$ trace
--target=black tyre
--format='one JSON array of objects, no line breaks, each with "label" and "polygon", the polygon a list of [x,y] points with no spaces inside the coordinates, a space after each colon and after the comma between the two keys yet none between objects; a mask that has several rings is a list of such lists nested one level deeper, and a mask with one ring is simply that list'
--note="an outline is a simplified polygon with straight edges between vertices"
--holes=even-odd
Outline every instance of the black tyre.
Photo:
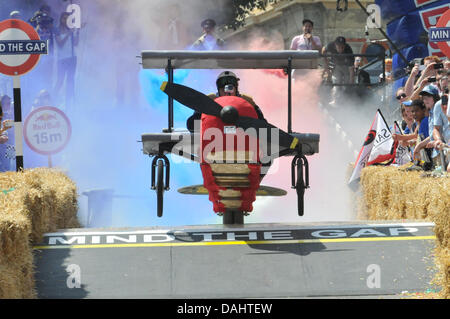
[{"label": "black tyre", "polygon": [[238,224],[240,225],[244,224],[244,217],[243,212],[239,210],[240,211],[236,211],[232,212],[234,213],[234,224]]},{"label": "black tyre", "polygon": [[304,214],[304,197],[305,189],[303,179],[300,179],[298,182],[297,188],[296,192],[297,190],[298,209],[298,214],[299,216],[303,216]]},{"label": "black tyre", "polygon": [[244,215],[242,211],[236,210],[226,210],[224,214],[223,215],[223,224],[225,225],[229,225],[244,224]]},{"label": "black tyre", "polygon": [[164,181],[164,164],[162,160],[158,160],[157,165],[157,179],[156,183],[157,201],[157,215],[158,217],[162,217],[163,213],[163,200],[164,184],[163,179]]}]

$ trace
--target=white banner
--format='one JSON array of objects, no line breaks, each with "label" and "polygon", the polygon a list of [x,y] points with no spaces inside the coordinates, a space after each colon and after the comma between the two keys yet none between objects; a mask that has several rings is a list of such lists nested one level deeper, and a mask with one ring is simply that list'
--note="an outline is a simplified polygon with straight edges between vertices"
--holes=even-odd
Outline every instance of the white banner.
[{"label": "white banner", "polygon": [[[395,158],[394,163],[400,166],[408,163],[412,162],[412,160],[409,147],[403,146],[402,146],[399,142],[395,153]],[[394,133],[398,135],[403,135],[403,133],[400,127],[396,121],[394,123]]]}]

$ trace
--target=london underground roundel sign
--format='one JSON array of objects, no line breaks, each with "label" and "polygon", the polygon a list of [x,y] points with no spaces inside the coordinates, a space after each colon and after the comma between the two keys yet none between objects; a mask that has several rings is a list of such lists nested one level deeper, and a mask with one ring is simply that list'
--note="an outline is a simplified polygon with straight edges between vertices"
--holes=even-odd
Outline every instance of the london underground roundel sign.
[{"label": "london underground roundel sign", "polygon": [[[449,9],[441,16],[436,25],[436,27],[441,28],[445,28],[447,31],[447,39],[448,37],[448,33],[450,29],[450,9]],[[449,58],[450,58],[450,41],[439,41],[441,42],[437,42],[437,44],[441,51]]]},{"label": "london underground roundel sign", "polygon": [[47,49],[46,41],[40,41],[39,35],[33,27],[24,21],[16,19],[9,19],[0,22],[0,73],[11,76],[17,76],[25,74],[35,67],[39,60],[41,54],[45,54]]}]

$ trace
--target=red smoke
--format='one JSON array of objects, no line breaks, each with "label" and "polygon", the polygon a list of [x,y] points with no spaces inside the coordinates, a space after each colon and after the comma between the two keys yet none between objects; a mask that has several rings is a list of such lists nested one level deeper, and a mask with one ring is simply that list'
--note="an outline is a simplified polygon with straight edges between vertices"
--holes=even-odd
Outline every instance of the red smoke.
[{"label": "red smoke", "polygon": [[[347,202],[348,198],[345,187],[345,168],[339,160],[339,153],[347,151],[337,148],[335,132],[327,125],[325,117],[319,106],[319,87],[321,83],[321,70],[299,70],[300,76],[293,81],[292,92],[292,131],[303,133],[320,133],[319,153],[307,157],[309,162],[310,188],[305,191],[305,216],[300,218],[297,214],[297,196],[295,190],[291,188],[291,162],[294,157],[283,157],[276,160],[262,184],[283,188],[289,192],[285,198],[275,197],[265,198],[259,197],[254,204],[255,209],[247,219],[248,222],[293,222],[348,219],[349,212],[347,208]],[[287,131],[288,106],[288,79],[280,74],[281,70],[236,70],[240,79],[239,86],[240,93],[250,95],[261,109],[268,122],[282,129]],[[249,50],[279,50],[284,48],[276,35],[276,40],[270,43],[266,40],[258,37],[251,41]]]}]

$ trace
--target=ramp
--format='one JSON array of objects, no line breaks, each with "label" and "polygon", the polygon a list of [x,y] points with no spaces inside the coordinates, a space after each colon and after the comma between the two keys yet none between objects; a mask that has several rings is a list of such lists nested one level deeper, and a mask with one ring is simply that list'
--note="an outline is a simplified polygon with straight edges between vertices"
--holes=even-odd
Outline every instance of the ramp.
[{"label": "ramp", "polygon": [[36,276],[39,298],[274,298],[361,296],[395,295],[405,291],[426,291],[433,276],[431,252],[434,246],[433,223],[374,223],[352,224],[345,223],[323,224],[295,225],[269,224],[251,224],[240,227],[218,225],[136,229],[73,229],[45,235],[44,242],[34,247],[36,259]]}]

